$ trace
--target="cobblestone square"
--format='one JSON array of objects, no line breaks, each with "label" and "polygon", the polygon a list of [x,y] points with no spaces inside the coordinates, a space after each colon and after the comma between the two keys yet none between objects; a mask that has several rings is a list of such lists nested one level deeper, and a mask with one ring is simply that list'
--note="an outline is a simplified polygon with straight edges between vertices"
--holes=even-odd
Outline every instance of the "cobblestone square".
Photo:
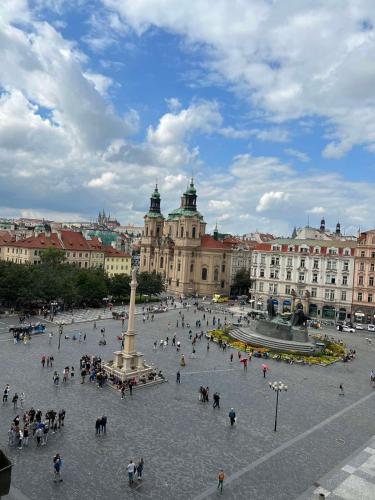
[{"label": "cobblestone square", "polygon": [[[220,467],[225,471],[223,498],[289,499],[298,497],[321,477],[370,439],[373,434],[374,391],[369,382],[369,374],[374,358],[374,347],[365,340],[366,334],[342,334],[349,344],[357,350],[357,359],[351,363],[339,363],[326,367],[308,367],[269,361],[270,371],[264,380],[260,359],[253,359],[245,373],[235,351],[234,360],[230,363],[230,352],[223,352],[213,343],[208,351],[206,338],[198,341],[195,358],[191,358],[191,345],[187,328],[176,328],[178,310],[156,315],[155,320],[143,322],[138,314],[136,321],[136,344],[147,360],[162,370],[168,379],[166,383],[136,391],[122,401],[119,393],[107,387],[100,389],[93,383],[80,384],[79,359],[83,354],[100,355],[103,359],[111,359],[113,351],[120,347],[116,335],[121,334],[121,321],[105,320],[98,323],[95,331],[91,322],[64,326],[64,334],[79,330],[88,334],[86,343],[61,338],[61,351],[57,351],[57,332],[50,347],[47,335],[34,336],[30,345],[12,344],[3,321],[0,339],[0,385],[11,384],[11,394],[26,392],[25,407],[44,410],[65,408],[67,417],[64,429],[50,436],[46,447],[38,448],[33,440],[22,450],[8,447],[7,430],[16,413],[11,402],[0,406],[0,445],[14,462],[12,499],[114,499],[121,498],[190,499],[217,498],[216,477]],[[171,345],[164,349],[153,350],[153,342],[176,332],[187,361],[185,369],[179,366],[180,356]],[[144,479],[130,489],[127,483],[126,467],[130,458],[137,462],[142,456],[145,462]],[[270,380],[281,380],[288,385],[288,391],[280,395],[278,430],[274,433],[275,394],[267,385]],[[75,366],[75,380],[55,387],[51,377],[55,368],[60,372],[66,365]],[[53,484],[52,457],[58,451],[64,459],[62,484]],[[95,419],[104,413],[108,416],[107,434],[95,436]],[[201,385],[210,387],[211,400],[208,405],[198,401],[198,390]],[[43,354],[55,356],[54,368],[42,368],[40,361]],[[186,321],[193,325],[203,314],[184,310]],[[232,429],[229,424],[228,413],[231,407],[235,408],[239,420]],[[216,390],[221,394],[220,409],[212,409],[212,395]],[[99,347],[100,330],[106,328],[107,346]],[[176,384],[175,378],[178,368],[181,372],[181,384]],[[338,386],[344,384],[345,396],[340,398]]]}]

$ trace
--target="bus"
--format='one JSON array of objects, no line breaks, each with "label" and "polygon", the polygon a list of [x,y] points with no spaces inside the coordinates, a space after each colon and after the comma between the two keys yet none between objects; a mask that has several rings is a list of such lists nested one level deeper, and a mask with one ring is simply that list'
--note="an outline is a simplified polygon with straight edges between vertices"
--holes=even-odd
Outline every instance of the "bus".
[{"label": "bus", "polygon": [[215,303],[221,303],[228,302],[229,298],[227,294],[214,294],[213,297],[212,302]]}]

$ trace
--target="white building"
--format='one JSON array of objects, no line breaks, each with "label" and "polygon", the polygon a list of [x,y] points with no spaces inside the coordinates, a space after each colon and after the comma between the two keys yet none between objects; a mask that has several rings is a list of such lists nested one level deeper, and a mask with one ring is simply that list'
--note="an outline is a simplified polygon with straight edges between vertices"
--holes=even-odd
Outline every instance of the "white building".
[{"label": "white building", "polygon": [[354,274],[354,252],[356,245],[356,241],[324,240],[305,240],[289,238],[285,239],[276,239],[267,243],[261,243],[253,250],[252,267],[252,297],[258,309],[265,309],[267,300],[271,295],[274,300],[275,309],[280,313],[291,310],[295,303],[299,302],[303,304],[305,312],[311,317],[327,319],[349,319],[351,315],[352,294]]}]

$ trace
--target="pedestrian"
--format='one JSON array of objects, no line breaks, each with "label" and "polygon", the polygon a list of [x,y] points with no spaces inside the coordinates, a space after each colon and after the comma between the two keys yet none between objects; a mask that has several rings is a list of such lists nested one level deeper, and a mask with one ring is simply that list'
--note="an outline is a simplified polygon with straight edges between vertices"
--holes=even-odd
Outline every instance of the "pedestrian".
[{"label": "pedestrian", "polygon": [[209,341],[207,344],[207,353],[209,351],[210,347]]},{"label": "pedestrian", "polygon": [[262,368],[263,373],[263,377],[266,378],[267,367],[264,365]]},{"label": "pedestrian", "polygon": [[176,379],[176,383],[180,384],[181,380],[181,378],[180,371],[177,371]]},{"label": "pedestrian", "polygon": [[233,362],[233,353],[231,353],[230,356],[230,362]]},{"label": "pedestrian", "polygon": [[213,408],[217,408],[220,409],[220,394],[216,392],[213,395]]},{"label": "pedestrian", "polygon": [[20,405],[22,409],[24,408],[25,394],[24,392],[21,392],[20,397]]},{"label": "pedestrian", "polygon": [[132,396],[133,386],[133,382],[130,380],[128,384],[130,396]]},{"label": "pedestrian", "polygon": [[64,421],[66,413],[64,409],[61,409],[58,414],[59,429],[64,426]]},{"label": "pedestrian", "polygon": [[85,382],[86,373],[86,369],[84,367],[81,372],[81,384],[84,384]]},{"label": "pedestrian", "polygon": [[71,368],[71,372],[70,373],[71,375],[71,379],[73,379],[75,374],[74,367],[73,365]]},{"label": "pedestrian", "polygon": [[100,434],[101,428],[101,419],[99,416],[96,420],[95,424],[96,434],[96,435]]},{"label": "pedestrian", "polygon": [[134,464],[132,460],[131,459],[127,467],[129,481],[129,485],[132,485],[134,481],[135,464]]},{"label": "pedestrian", "polygon": [[219,472],[218,477],[218,484],[217,489],[220,489],[221,494],[223,490],[224,475],[224,472],[222,468]]},{"label": "pedestrian", "polygon": [[344,390],[342,382],[339,387],[340,391],[339,395],[344,395]]},{"label": "pedestrian", "polygon": [[233,408],[231,408],[229,414],[228,414],[230,421],[230,425],[233,426],[236,421],[236,414]]},{"label": "pedestrian", "polygon": [[59,454],[57,453],[53,458],[54,478],[54,482],[61,482],[64,480],[61,478],[61,474],[62,460]]},{"label": "pedestrian", "polygon": [[122,383],[121,387],[120,391],[121,389],[121,399],[125,399],[125,385],[126,384]]},{"label": "pedestrian", "polygon": [[41,359],[41,363],[43,368],[45,367],[46,360],[46,356],[44,354]]},{"label": "pedestrian", "polygon": [[49,344],[51,344],[52,340],[53,334],[51,331],[49,334]]},{"label": "pedestrian", "polygon": [[139,480],[142,479],[144,465],[144,461],[142,457],[138,463],[137,468],[137,476]]},{"label": "pedestrian", "polygon": [[104,414],[101,418],[101,422],[100,424],[101,428],[101,432],[105,434],[106,434],[107,417]]},{"label": "pedestrian", "polygon": [[7,403],[10,390],[10,388],[9,384],[6,384],[5,388],[4,389],[2,402],[5,403]]},{"label": "pedestrian", "polygon": [[19,398],[17,393],[15,393],[12,399],[14,409],[16,410],[17,409],[17,405],[18,399]]},{"label": "pedestrian", "polygon": [[86,337],[87,337],[86,333],[84,333],[83,340],[85,343],[86,341]]}]

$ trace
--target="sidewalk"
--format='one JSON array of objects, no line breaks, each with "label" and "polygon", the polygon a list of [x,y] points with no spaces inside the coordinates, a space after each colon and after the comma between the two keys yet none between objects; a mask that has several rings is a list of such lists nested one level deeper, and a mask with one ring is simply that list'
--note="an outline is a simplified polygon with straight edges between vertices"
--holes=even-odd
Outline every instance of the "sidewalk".
[{"label": "sidewalk", "polygon": [[316,500],[326,498],[330,500],[337,500],[341,499],[348,500],[375,500],[375,436],[368,443],[349,457],[336,468],[331,471],[318,481],[319,487],[315,486],[308,490],[296,500]]}]

